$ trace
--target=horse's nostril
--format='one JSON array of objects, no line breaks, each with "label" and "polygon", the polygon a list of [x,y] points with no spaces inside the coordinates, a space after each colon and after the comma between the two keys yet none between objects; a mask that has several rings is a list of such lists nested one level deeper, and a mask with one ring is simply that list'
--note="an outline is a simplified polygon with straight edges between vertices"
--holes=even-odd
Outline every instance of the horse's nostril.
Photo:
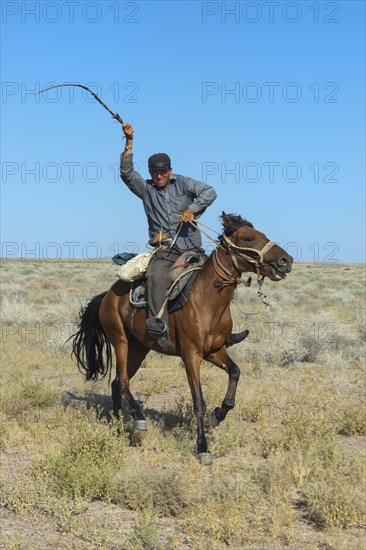
[{"label": "horse's nostril", "polygon": [[281,257],[278,261],[278,265],[282,266],[286,266],[288,262],[288,258],[285,257]]}]

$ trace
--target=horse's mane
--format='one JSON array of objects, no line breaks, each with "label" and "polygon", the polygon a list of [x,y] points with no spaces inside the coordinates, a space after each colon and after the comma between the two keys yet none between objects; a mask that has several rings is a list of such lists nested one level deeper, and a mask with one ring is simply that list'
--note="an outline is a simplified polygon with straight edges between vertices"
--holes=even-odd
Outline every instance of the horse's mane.
[{"label": "horse's mane", "polygon": [[[221,217],[224,228],[224,235],[228,236],[232,235],[235,231],[241,227],[246,226],[253,228],[253,225],[247,220],[243,218],[237,214],[223,214]],[[229,218],[229,220],[226,219]],[[224,219],[225,216],[225,221]]]}]

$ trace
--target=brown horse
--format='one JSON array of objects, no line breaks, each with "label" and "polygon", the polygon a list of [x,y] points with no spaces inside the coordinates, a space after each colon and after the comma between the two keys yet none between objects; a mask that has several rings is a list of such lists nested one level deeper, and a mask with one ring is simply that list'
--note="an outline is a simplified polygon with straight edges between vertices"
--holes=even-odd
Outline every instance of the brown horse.
[{"label": "brown horse", "polygon": [[150,350],[181,357],[185,365],[187,376],[193,399],[194,411],[197,421],[197,457],[201,462],[210,463],[212,458],[208,450],[204,427],[205,404],[200,383],[200,366],[203,358],[227,372],[229,379],[226,394],[221,405],[210,414],[210,422],[214,427],[224,420],[229,410],[234,408],[236,389],[240,373],[239,368],[229,356],[225,344],[232,330],[230,304],[242,272],[257,272],[258,279],[266,277],[273,281],[284,279],[291,270],[293,258],[276,244],[272,242],[262,233],[254,229],[252,224],[239,216],[222,214],[224,230],[216,249],[207,260],[199,272],[183,307],[169,315],[169,329],[173,350],[161,349],[145,331],[146,308],[135,310],[129,303],[130,284],[119,280],[106,292],[93,298],[81,312],[79,330],[73,337],[73,353],[79,367],[88,379],[95,380],[106,375],[112,367],[111,343],[114,349],[116,358],[116,376],[112,383],[113,412],[118,415],[121,408],[121,396],[127,398],[136,429],[146,430],[146,420],[130,389],[130,381]]}]

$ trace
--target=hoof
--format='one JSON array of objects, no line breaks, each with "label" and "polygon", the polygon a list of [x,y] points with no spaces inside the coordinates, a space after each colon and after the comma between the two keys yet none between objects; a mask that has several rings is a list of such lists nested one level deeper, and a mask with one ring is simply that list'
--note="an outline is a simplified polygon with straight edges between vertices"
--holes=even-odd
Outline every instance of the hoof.
[{"label": "hoof", "polygon": [[205,452],[201,453],[198,453],[197,456],[198,461],[203,465],[211,465],[213,462],[213,458],[211,453],[209,452]]},{"label": "hoof", "polygon": [[134,423],[134,428],[141,431],[147,431],[147,424],[146,420],[135,420]]},{"label": "hoof", "polygon": [[209,423],[211,427],[215,428],[216,427],[220,424],[220,422],[217,418],[215,412],[215,410],[213,410],[208,416]]}]

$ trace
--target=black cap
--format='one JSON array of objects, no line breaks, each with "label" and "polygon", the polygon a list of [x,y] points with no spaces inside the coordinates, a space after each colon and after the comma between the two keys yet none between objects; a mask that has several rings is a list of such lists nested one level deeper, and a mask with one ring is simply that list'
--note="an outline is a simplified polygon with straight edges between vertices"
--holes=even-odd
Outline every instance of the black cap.
[{"label": "black cap", "polygon": [[163,153],[157,153],[151,156],[150,156],[148,160],[148,164],[149,170],[152,169],[161,169],[166,170],[170,169],[171,165],[171,161],[169,156],[167,154]]}]

